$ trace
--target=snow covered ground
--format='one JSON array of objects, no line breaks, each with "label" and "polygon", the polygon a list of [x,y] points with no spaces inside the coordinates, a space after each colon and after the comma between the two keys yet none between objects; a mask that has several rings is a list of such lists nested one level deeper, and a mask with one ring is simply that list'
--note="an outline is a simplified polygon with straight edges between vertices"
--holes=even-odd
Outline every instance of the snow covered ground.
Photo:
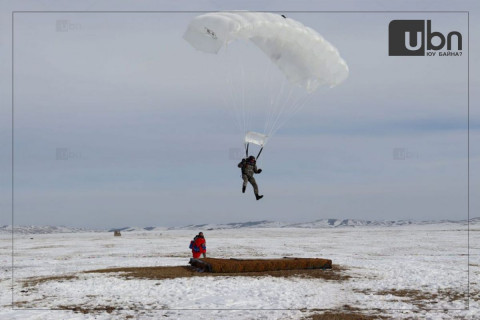
[{"label": "snow covered ground", "polygon": [[[190,254],[187,245],[196,232],[191,230],[162,230],[122,232],[122,237],[113,237],[112,232],[87,232],[40,234],[14,234],[14,278],[12,291],[12,236],[6,232],[0,233],[0,319],[98,319],[125,318],[156,319],[164,316],[173,319],[299,319],[318,312],[304,309],[328,309],[357,308],[365,314],[379,314],[396,319],[408,318],[449,319],[480,319],[480,223],[470,224],[470,279],[468,275],[468,240],[466,223],[446,223],[397,226],[390,227],[372,226],[333,228],[247,228],[224,230],[195,230],[205,232],[209,257],[223,258],[277,258],[287,256],[329,258],[336,265],[346,267],[345,274],[352,278],[345,280],[312,279],[301,277],[196,277],[161,280],[126,279],[118,274],[106,273],[80,273],[84,271],[112,267],[158,266],[187,265]],[[55,276],[60,278],[26,285],[25,280]],[[98,307],[120,309],[112,312],[90,310]],[[86,313],[60,309],[75,306]],[[70,274],[78,277],[69,279]]]}]

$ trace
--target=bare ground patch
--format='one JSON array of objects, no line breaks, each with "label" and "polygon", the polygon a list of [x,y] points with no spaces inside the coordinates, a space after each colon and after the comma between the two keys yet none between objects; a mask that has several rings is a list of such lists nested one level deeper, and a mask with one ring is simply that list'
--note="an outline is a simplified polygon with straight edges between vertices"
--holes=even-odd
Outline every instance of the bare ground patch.
[{"label": "bare ground patch", "polygon": [[341,308],[324,311],[320,313],[315,313],[302,319],[309,320],[383,320],[392,319],[392,318],[381,315],[381,310],[368,310],[368,314],[361,309],[353,307],[349,305],[343,305]]},{"label": "bare ground patch", "polygon": [[375,294],[380,295],[391,295],[397,297],[405,298],[405,301],[412,304],[420,309],[426,309],[430,308],[435,304],[439,302],[445,301],[452,302],[459,301],[467,303],[468,297],[467,292],[461,292],[451,289],[441,289],[436,292],[432,292],[415,289],[391,289],[387,290],[383,290],[375,293]]},{"label": "bare ground patch", "polygon": [[383,316],[375,315],[366,315],[359,313],[354,313],[338,311],[330,311],[320,314],[315,314],[309,317],[308,317],[304,319],[319,320],[366,320],[393,319],[391,318],[387,318]]},{"label": "bare ground patch", "polygon": [[335,265],[330,269],[326,270],[318,269],[292,270],[267,271],[259,272],[224,273],[218,273],[198,272],[193,268],[189,266],[173,266],[151,267],[112,268],[87,271],[84,273],[121,273],[121,276],[127,279],[135,278],[161,280],[164,279],[171,279],[183,277],[263,277],[267,276],[278,277],[292,277],[313,278],[338,281],[345,281],[351,278],[346,272],[347,268]]},{"label": "bare ground patch", "polygon": [[57,276],[39,277],[35,277],[29,278],[23,281],[23,287],[33,287],[43,283],[51,281],[62,282],[76,279],[79,278],[75,275],[60,275],[62,276]]},{"label": "bare ground patch", "polygon": [[94,313],[94,314],[104,312],[111,313],[114,311],[119,311],[124,309],[122,307],[104,306],[87,307],[82,306],[68,305],[60,305],[57,309],[64,310],[68,310],[72,311],[76,313],[81,313],[85,314]]}]

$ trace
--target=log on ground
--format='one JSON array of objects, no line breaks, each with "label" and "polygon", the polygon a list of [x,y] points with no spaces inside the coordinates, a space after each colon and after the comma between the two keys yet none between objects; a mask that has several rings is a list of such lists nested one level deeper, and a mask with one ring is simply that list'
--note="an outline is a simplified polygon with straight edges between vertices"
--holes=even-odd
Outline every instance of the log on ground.
[{"label": "log on ground", "polygon": [[222,273],[255,272],[285,270],[308,269],[332,269],[332,260],[317,258],[293,258],[271,259],[225,259],[209,258],[195,259],[191,258],[189,263],[194,267],[205,272]]}]

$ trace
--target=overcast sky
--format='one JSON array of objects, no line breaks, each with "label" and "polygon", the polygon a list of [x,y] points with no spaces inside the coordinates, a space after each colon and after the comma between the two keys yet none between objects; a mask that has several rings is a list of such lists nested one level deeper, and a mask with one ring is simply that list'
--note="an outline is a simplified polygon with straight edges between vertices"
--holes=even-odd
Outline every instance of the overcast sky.
[{"label": "overcast sky", "polygon": [[[14,13],[14,209],[15,224],[80,226],[84,227],[163,226],[260,220],[308,221],[325,218],[388,219],[467,219],[468,14],[462,13],[399,13],[311,12],[320,11],[391,10],[470,10],[470,216],[479,216],[480,168],[480,112],[478,104],[479,6],[475,1],[449,2],[383,2],[379,7],[377,1],[332,2],[232,1],[135,2],[85,1],[81,4],[46,1],[23,1],[22,3],[2,2],[1,36],[0,185],[0,224],[11,224],[11,120],[11,11],[154,10],[205,11],[242,9],[278,11],[316,30],[337,48],[350,67],[350,76],[342,85],[314,93],[300,112],[287,122],[269,142],[259,162],[263,172],[255,178],[265,199],[256,202],[251,189],[242,195],[240,172],[236,166],[242,149],[242,135],[226,92],[244,89],[230,85],[224,80],[236,74],[228,71],[228,61],[219,56],[201,54],[181,38],[189,22],[199,12],[51,13]],[[458,30],[463,36],[462,57],[388,57],[388,25],[391,20],[431,20],[433,30],[445,33]],[[257,74],[247,75],[245,89],[250,104],[258,108],[257,118],[264,116],[261,71],[265,63],[248,45],[240,50],[246,70],[257,69]]]}]

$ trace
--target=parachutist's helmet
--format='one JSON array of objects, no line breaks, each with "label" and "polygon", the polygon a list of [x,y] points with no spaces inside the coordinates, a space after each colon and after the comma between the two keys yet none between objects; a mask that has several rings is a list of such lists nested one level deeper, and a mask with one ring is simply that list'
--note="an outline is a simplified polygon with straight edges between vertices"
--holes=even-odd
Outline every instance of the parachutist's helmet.
[{"label": "parachutist's helmet", "polygon": [[253,161],[255,160],[255,157],[254,156],[250,156],[249,155],[248,160]]}]

